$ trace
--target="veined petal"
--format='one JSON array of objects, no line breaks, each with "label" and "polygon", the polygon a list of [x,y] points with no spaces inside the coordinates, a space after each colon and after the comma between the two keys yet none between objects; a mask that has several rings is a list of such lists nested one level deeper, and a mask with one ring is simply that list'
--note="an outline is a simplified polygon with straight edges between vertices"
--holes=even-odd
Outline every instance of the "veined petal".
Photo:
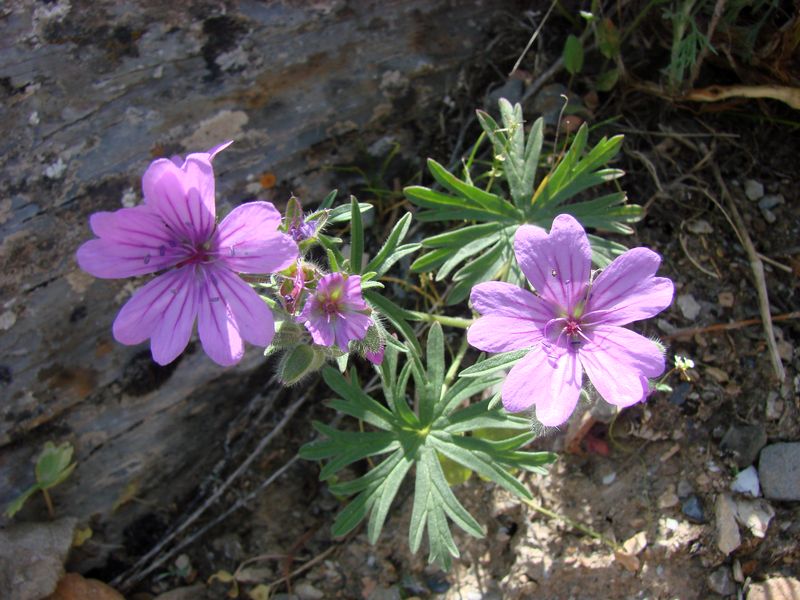
[{"label": "veined petal", "polygon": [[332,323],[337,346],[342,350],[347,351],[350,340],[362,340],[366,335],[367,331],[372,323],[371,319],[366,315],[359,313],[349,313],[345,314],[340,314],[332,318]]},{"label": "veined petal", "polygon": [[298,257],[298,248],[290,236],[276,232],[282,217],[270,202],[250,202],[237,207],[227,215],[219,225],[211,241],[211,251],[217,253],[221,261],[230,269],[237,272],[259,274],[279,271],[289,266]]},{"label": "veined petal", "polygon": [[206,264],[202,269],[203,282],[199,296],[200,303],[198,325],[198,331],[204,350],[214,361],[223,366],[229,366],[237,363],[242,358],[244,351],[243,339],[260,346],[268,346],[274,335],[274,319],[269,307],[248,284],[231,272],[221,267]]},{"label": "veined petal", "polygon": [[490,281],[478,284],[473,287],[470,296],[470,301],[474,309],[483,316],[492,315],[514,317],[539,322],[543,328],[545,323],[556,316],[557,310],[547,302],[528,291],[510,283]]},{"label": "veined petal", "polygon": [[309,301],[306,305],[306,310],[298,318],[299,321],[304,322],[306,328],[310,333],[315,344],[323,346],[332,346],[335,342],[335,331],[330,319],[327,315],[318,313],[315,311],[310,310]]},{"label": "veined petal", "polygon": [[574,410],[580,395],[582,376],[581,366],[574,352],[565,352],[557,356],[550,356],[542,347],[531,351],[518,363],[512,368],[503,385],[501,393],[503,405],[510,413],[525,410],[535,405],[536,419],[546,426],[556,426],[565,422]]},{"label": "veined petal", "polygon": [[471,324],[467,331],[467,337],[469,344],[478,349],[486,352],[495,353],[504,352],[532,347],[543,340],[543,330],[539,322],[518,317],[502,316],[491,314],[478,319]]},{"label": "veined petal", "polygon": [[541,228],[531,225],[523,225],[519,227],[515,236],[514,248],[517,260],[524,274],[542,298],[569,312],[573,310],[578,301],[582,300],[590,276],[591,264],[591,248],[584,230],[575,218],[569,215],[561,214],[554,219],[550,233],[546,234]]},{"label": "veined petal", "polygon": [[206,243],[214,229],[215,219],[215,185],[213,171],[210,161],[191,154],[180,168],[169,159],[161,159],[154,161],[144,174],[142,182],[145,203],[161,217],[178,238],[196,245]]},{"label": "veined petal", "polygon": [[361,288],[361,276],[357,275],[348,275],[344,282],[343,307],[346,311],[359,311],[369,309],[363,298]]},{"label": "veined petal", "polygon": [[592,321],[591,313],[597,311],[597,321],[610,325],[624,325],[634,321],[650,318],[667,308],[672,302],[674,287],[670,278],[653,277],[661,262],[659,255],[646,248],[634,248],[617,257],[599,276],[593,284],[586,310],[586,321]]},{"label": "veined petal", "polygon": [[154,360],[160,364],[167,364],[176,358],[188,344],[197,312],[195,269],[191,265],[162,274],[136,291],[129,301],[121,309],[113,324],[113,332],[115,339],[121,343],[129,345],[138,344],[151,337],[151,349]]},{"label": "veined petal", "polygon": [[151,273],[173,266],[188,256],[188,249],[177,244],[172,233],[165,225],[162,219],[145,206],[130,208],[124,208],[117,211],[96,213],[89,219],[92,230],[99,237],[82,244],[77,253],[77,262],[82,269],[96,277],[105,278],[120,278]]},{"label": "veined petal", "polygon": [[663,353],[654,342],[634,332],[620,327],[603,325],[594,327],[588,335],[590,341],[583,345],[579,352],[580,361],[595,388],[606,401],[617,406],[628,406],[644,400],[648,393],[648,378],[659,377],[665,370],[665,359]]}]

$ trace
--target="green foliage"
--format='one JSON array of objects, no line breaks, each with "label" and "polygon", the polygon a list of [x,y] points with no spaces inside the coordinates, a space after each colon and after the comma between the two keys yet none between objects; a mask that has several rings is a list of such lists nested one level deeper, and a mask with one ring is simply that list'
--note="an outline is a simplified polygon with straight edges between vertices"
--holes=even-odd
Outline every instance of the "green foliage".
[{"label": "green foliage", "polygon": [[[428,159],[428,168],[441,191],[422,186],[407,187],[404,192],[411,202],[422,208],[417,217],[422,221],[441,221],[453,224],[450,231],[424,239],[421,246],[428,250],[411,265],[414,271],[437,271],[436,280],[449,278],[456,284],[447,297],[448,304],[455,304],[465,299],[475,284],[492,279],[520,280],[513,256],[513,237],[520,224],[530,223],[549,228],[555,216],[564,212],[575,216],[584,227],[622,234],[633,233],[629,225],[642,217],[641,206],[628,204],[626,194],[620,190],[585,200],[580,194],[622,177],[622,170],[606,167],[619,151],[623,136],[600,139],[594,147],[588,147],[588,127],[584,124],[575,135],[568,149],[555,162],[547,174],[540,172],[544,134],[543,119],[536,119],[526,136],[521,106],[501,99],[499,103],[502,123],[498,124],[488,113],[478,111],[478,118],[484,131],[476,146],[485,138],[491,142],[493,160],[489,169],[473,178],[472,159],[464,166],[464,178],[460,179],[433,159]],[[624,246],[590,235],[596,264],[603,267],[625,250]],[[487,181],[483,189],[474,184],[479,180]]]},{"label": "green foliage", "polygon": [[581,41],[579,38],[573,35],[569,35],[565,43],[563,54],[564,66],[571,75],[575,75],[582,70],[584,58],[584,53]]},{"label": "green foliage", "polygon": [[78,463],[71,463],[74,450],[71,444],[67,442],[57,446],[48,440],[45,445],[37,460],[35,467],[36,482],[7,506],[5,513],[6,517],[12,517],[21,510],[27,500],[38,491],[42,491],[48,503],[48,511],[52,510],[47,491],[65,481],[74,470]]},{"label": "green foliage", "polygon": [[[367,535],[373,544],[379,537],[391,506],[406,476],[415,468],[413,505],[408,541],[413,552],[417,552],[427,529],[429,560],[448,568],[452,557],[459,556],[447,519],[476,538],[484,535],[481,527],[458,500],[451,489],[442,465],[452,463],[479,474],[523,498],[530,498],[530,493],[512,474],[517,469],[540,472],[554,459],[554,455],[519,450],[533,438],[528,420],[507,414],[501,409],[488,410],[488,400],[464,406],[470,398],[499,382],[501,377],[461,378],[453,385],[447,380],[444,341],[441,326],[434,323],[428,336],[426,352],[427,364],[423,364],[418,348],[409,342],[401,349],[388,345],[379,373],[385,398],[385,405],[364,392],[354,373],[348,378],[331,368],[323,370],[323,378],[338,396],[329,406],[356,419],[366,426],[366,431],[343,431],[315,421],[314,427],[324,437],[301,448],[301,456],[307,459],[325,461],[319,479],[331,481],[332,494],[354,497],[337,517],[333,526],[333,535],[344,536],[367,518]],[[343,482],[337,475],[345,466],[369,458],[371,469],[363,476]],[[508,430],[510,434],[498,440],[477,437],[471,433],[488,428]],[[378,463],[373,457],[384,457]],[[401,366],[401,353],[406,357]]]}]

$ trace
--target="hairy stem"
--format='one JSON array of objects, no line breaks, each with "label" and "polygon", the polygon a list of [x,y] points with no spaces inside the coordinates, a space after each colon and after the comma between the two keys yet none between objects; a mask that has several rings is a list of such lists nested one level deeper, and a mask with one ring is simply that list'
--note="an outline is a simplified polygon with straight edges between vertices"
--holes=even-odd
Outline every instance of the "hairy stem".
[{"label": "hairy stem", "polygon": [[445,326],[466,329],[473,323],[473,319],[468,319],[456,317],[452,317],[443,315],[432,314],[415,311],[408,311],[409,317],[414,320],[432,323],[437,322]]}]

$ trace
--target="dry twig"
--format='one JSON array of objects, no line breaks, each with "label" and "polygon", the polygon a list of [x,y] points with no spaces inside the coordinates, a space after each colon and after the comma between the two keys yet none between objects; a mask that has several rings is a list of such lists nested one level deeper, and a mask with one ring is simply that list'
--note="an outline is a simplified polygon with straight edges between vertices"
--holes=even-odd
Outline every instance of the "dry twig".
[{"label": "dry twig", "polygon": [[785,373],[778,350],[771,316],[763,264],[748,233],[743,220],[736,206],[717,165],[712,163],[712,168],[715,178],[726,201],[733,220],[734,228],[746,251],[754,277],[758,298],[759,310],[771,359],[776,376],[781,383],[785,380]]}]

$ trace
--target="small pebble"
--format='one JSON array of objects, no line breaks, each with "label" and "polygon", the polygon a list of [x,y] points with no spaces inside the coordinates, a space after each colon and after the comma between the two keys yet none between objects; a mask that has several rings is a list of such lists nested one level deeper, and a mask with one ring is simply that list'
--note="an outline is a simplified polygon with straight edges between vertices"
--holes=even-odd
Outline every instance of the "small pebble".
[{"label": "small pebble", "polygon": [[706,522],[705,516],[700,499],[695,495],[691,495],[682,503],[681,510],[684,515],[691,521],[695,523],[702,524]]},{"label": "small pebble", "polygon": [[709,234],[713,233],[713,229],[709,222],[705,220],[701,219],[697,219],[688,223],[687,228],[691,233],[698,234]]},{"label": "small pebble", "polygon": [[726,308],[730,308],[734,306],[735,298],[734,294],[729,291],[724,291],[719,293],[718,298],[718,302],[721,307]]},{"label": "small pebble", "polygon": [[780,194],[775,195],[768,195],[763,197],[758,203],[759,208],[763,210],[770,210],[785,202],[785,198]]},{"label": "small pebble", "polygon": [[751,466],[739,472],[731,485],[731,490],[738,493],[748,494],[753,497],[757,497],[760,496],[760,487],[758,473],[754,466]]},{"label": "small pebble", "polygon": [[612,472],[602,477],[602,483],[605,485],[609,485],[615,481],[616,477],[617,476],[615,472]]},{"label": "small pebble", "polygon": [[729,596],[735,594],[737,589],[736,585],[732,578],[730,569],[726,566],[722,566],[717,569],[708,575],[707,582],[710,589],[717,594],[724,596]]},{"label": "small pebble", "polygon": [[658,504],[659,508],[663,509],[670,508],[679,504],[681,502],[675,492],[671,490],[666,490],[658,499]]},{"label": "small pebble", "polygon": [[765,415],[768,420],[778,420],[783,415],[784,405],[777,392],[771,391],[768,395],[766,400]]},{"label": "small pebble", "polygon": [[749,200],[754,201],[758,200],[764,196],[764,188],[763,184],[755,180],[749,179],[745,181],[745,186],[744,188],[745,194]]},{"label": "small pebble", "polygon": [[686,319],[693,321],[698,317],[701,311],[701,306],[693,296],[692,294],[682,294],[677,297],[676,302],[681,312]]}]

